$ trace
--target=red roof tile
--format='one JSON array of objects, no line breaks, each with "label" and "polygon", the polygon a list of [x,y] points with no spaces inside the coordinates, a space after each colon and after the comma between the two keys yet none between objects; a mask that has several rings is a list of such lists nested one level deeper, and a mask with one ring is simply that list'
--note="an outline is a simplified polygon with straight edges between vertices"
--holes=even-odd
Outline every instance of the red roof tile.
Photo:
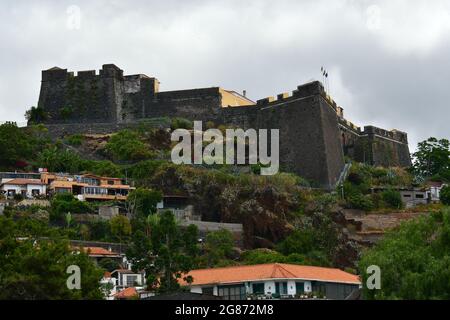
[{"label": "red roof tile", "polygon": [[[189,275],[193,277],[193,281],[192,285],[217,284],[232,283],[250,281],[255,281],[269,279],[291,279],[314,280],[328,282],[360,284],[360,280],[358,276],[343,271],[339,269],[297,265],[272,263],[273,264],[265,264],[245,266],[236,266],[221,268],[192,270]],[[185,281],[180,281],[185,285]]]},{"label": "red roof tile", "polygon": [[10,185],[44,185],[46,184],[37,179],[27,179],[17,178],[19,179],[14,179],[3,183],[3,184]]},{"label": "red roof tile", "polygon": [[120,253],[113,252],[101,247],[84,247],[83,250],[91,256],[95,256],[99,255],[104,256],[118,256],[119,254]]},{"label": "red roof tile", "polygon": [[114,297],[118,299],[127,299],[135,297],[139,296],[138,295],[138,293],[135,287],[129,287],[115,294]]}]

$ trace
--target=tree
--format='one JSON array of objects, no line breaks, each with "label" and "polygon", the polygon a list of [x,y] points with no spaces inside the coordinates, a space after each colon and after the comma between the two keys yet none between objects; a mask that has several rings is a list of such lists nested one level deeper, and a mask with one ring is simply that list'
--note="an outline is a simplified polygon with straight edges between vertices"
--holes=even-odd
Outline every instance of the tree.
[{"label": "tree", "polygon": [[134,269],[139,270],[145,269],[147,276],[147,283],[150,288],[158,290],[160,292],[171,292],[178,291],[180,287],[178,280],[183,277],[188,282],[192,280],[185,276],[195,265],[195,260],[198,254],[198,231],[196,226],[192,225],[186,228],[182,228],[178,226],[174,216],[169,210],[159,215],[152,215],[149,220],[151,232],[147,234],[140,230],[133,235],[132,243],[127,253],[127,257],[132,261]]},{"label": "tree", "polygon": [[450,186],[446,186],[442,188],[440,192],[440,201],[445,205],[450,206]]},{"label": "tree", "polygon": [[413,169],[417,176],[422,179],[431,177],[441,179],[448,181],[450,180],[450,142],[446,139],[437,139],[433,137],[419,143],[417,151],[413,155],[414,160]]},{"label": "tree", "polygon": [[[80,201],[73,196],[72,194],[68,193],[64,193],[62,194],[58,194],[52,199],[51,204],[50,215],[50,219],[54,221],[63,220],[63,217],[67,218],[66,214],[70,212],[73,213],[88,213],[92,212],[92,208],[88,203]],[[65,222],[67,223],[67,219]]]},{"label": "tree", "polygon": [[110,161],[93,161],[91,165],[91,169],[92,173],[102,176],[113,177],[122,177],[122,173],[120,167],[112,162]]},{"label": "tree", "polygon": [[121,244],[123,239],[123,238],[130,235],[132,230],[130,222],[128,218],[124,216],[120,215],[118,215],[113,217],[110,221],[110,223],[111,233],[118,239]]},{"label": "tree", "polygon": [[52,146],[43,150],[39,153],[37,158],[39,166],[46,168],[50,171],[55,172],[61,172],[78,173],[88,168],[89,162],[80,158],[80,156],[72,151],[68,150],[59,150],[56,146]]},{"label": "tree", "polygon": [[32,148],[31,139],[26,135],[24,131],[18,128],[16,123],[7,122],[7,123],[0,125],[0,167],[10,167],[15,165],[19,160],[23,160],[32,155]]},{"label": "tree", "polygon": [[[102,271],[96,267],[90,258],[84,253],[74,254],[67,241],[54,239],[36,242],[33,238],[17,240],[27,234],[19,224],[12,219],[0,216],[0,299],[40,300],[45,299],[102,299],[103,295],[99,288],[99,282],[102,276]],[[66,283],[69,276],[67,269],[70,265],[75,265],[81,268],[81,290],[69,290]]]},{"label": "tree", "polygon": [[226,259],[232,252],[234,244],[234,238],[232,233],[225,229],[221,229],[223,230],[215,231],[210,233],[206,236],[205,249],[208,267],[212,267],[217,264],[222,260]]},{"label": "tree", "polygon": [[131,217],[139,217],[137,216],[145,217],[156,212],[156,204],[162,200],[162,196],[161,192],[149,189],[141,188],[137,188],[129,193],[126,204],[127,210]]},{"label": "tree", "polygon": [[25,117],[28,121],[28,125],[41,123],[42,122],[48,119],[48,115],[44,110],[43,108],[39,107],[32,106],[30,109],[25,112]]},{"label": "tree", "polygon": [[112,155],[115,160],[124,161],[135,161],[142,160],[148,158],[152,156],[152,154],[149,150],[148,146],[143,142],[141,140],[139,136],[136,132],[129,130],[122,130],[112,136],[108,142],[106,146],[106,150]]},{"label": "tree", "polygon": [[381,269],[381,290],[369,290],[365,284],[363,288],[363,294],[366,299],[450,299],[450,252],[450,209],[446,210],[403,223],[400,227],[392,231],[373,247],[364,253],[359,263],[359,269],[362,276],[362,283],[366,284],[370,274],[367,273],[367,267],[374,265]]}]

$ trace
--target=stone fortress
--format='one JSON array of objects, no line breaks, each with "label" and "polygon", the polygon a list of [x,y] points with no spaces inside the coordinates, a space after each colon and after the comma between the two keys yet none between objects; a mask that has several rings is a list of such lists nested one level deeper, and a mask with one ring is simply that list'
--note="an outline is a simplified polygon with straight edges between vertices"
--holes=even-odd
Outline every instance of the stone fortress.
[{"label": "stone fortress", "polygon": [[344,118],[343,108],[337,105],[327,94],[319,80],[298,86],[292,93],[281,93],[276,98],[270,97],[253,102],[243,94],[217,87],[171,91],[160,91],[158,79],[141,74],[135,75],[124,75],[123,70],[112,64],[105,64],[100,71],[80,71],[76,74],[57,67],[42,71],[42,82],[38,106],[44,109],[48,116],[46,124],[51,133],[67,134],[82,133],[109,133],[131,126],[144,119],[163,117],[180,117],[204,122],[213,121],[216,125],[223,124],[244,129],[280,129],[280,165],[282,170],[296,173],[312,182],[316,186],[329,189],[334,188],[348,167],[345,162],[346,158],[374,165],[408,167],[411,163],[406,132],[395,130],[390,131],[367,125],[363,130]]}]

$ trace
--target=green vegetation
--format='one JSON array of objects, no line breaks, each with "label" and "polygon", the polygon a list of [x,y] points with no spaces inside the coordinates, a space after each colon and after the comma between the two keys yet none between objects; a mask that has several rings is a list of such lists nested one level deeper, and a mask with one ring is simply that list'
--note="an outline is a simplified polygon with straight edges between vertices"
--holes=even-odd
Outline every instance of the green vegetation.
[{"label": "green vegetation", "polygon": [[[25,168],[28,164],[27,160],[31,159],[41,145],[45,143],[44,139],[39,135],[35,137],[29,135],[34,128],[30,128],[27,132],[17,127],[16,123],[7,123],[0,125],[0,168],[6,169],[11,168]],[[37,132],[41,128],[36,128]]]},{"label": "green vegetation", "polygon": [[156,213],[156,204],[162,200],[162,196],[161,192],[142,188],[138,188],[130,192],[127,199],[127,210],[132,217],[147,217],[148,215]]},{"label": "green vegetation", "polygon": [[450,181],[450,142],[446,139],[439,139],[432,137],[419,143],[417,150],[413,155],[414,160],[413,171],[420,180],[428,179],[440,181],[441,180],[446,181]]},{"label": "green vegetation", "polygon": [[[354,163],[347,179],[343,186],[343,193],[345,202],[344,205],[349,208],[358,209],[366,211],[377,210],[386,208],[395,209],[402,209],[403,205],[400,194],[396,189],[411,186],[413,180],[413,176],[405,170],[401,168],[389,168],[375,167],[362,164]],[[372,188],[383,190],[381,191],[372,192]]]},{"label": "green vegetation", "polygon": [[171,124],[171,128],[172,130],[181,129],[186,129],[188,130],[193,129],[193,122],[189,120],[182,118],[173,118]]},{"label": "green vegetation", "polygon": [[130,236],[132,229],[131,224],[128,218],[124,216],[120,215],[117,215],[110,220],[110,224],[111,232],[117,240],[118,240],[120,244],[126,237]]},{"label": "green vegetation", "polygon": [[111,154],[114,160],[119,161],[136,161],[145,159],[149,158],[153,156],[148,147],[141,139],[137,133],[133,131],[129,130],[122,130],[111,137],[106,146],[106,150]]},{"label": "green vegetation", "polygon": [[133,262],[133,267],[137,270],[145,270],[147,274],[147,285],[151,288],[160,292],[171,292],[180,290],[180,285],[177,280],[184,278],[188,282],[193,280],[184,276],[195,267],[195,260],[198,254],[199,250],[197,242],[198,236],[198,231],[196,227],[192,225],[184,229],[178,228],[174,215],[169,212],[164,212],[160,215],[151,215],[134,223],[148,224],[148,232],[144,234],[145,227],[133,234],[133,240],[132,245],[127,253],[127,257]]},{"label": "green vegetation", "polygon": [[204,257],[206,261],[204,263],[205,267],[212,267],[220,265],[225,265],[229,264],[228,259],[232,257],[233,250],[234,244],[234,238],[232,233],[227,230],[223,229],[218,231],[212,232],[207,235],[204,248],[205,253]]},{"label": "green vegetation", "polygon": [[450,206],[450,186],[446,186],[442,188],[440,192],[440,199],[442,203],[443,204],[449,206]]},{"label": "green vegetation", "polygon": [[381,290],[369,290],[364,285],[364,296],[368,299],[450,299],[450,284],[448,280],[450,276],[450,210],[447,208],[438,213],[407,222],[391,232],[373,248],[366,251],[359,262],[359,268],[365,284],[369,275],[366,272],[368,266],[375,265],[381,268]]},{"label": "green vegetation", "polygon": [[[98,283],[102,276],[102,271],[96,267],[85,253],[72,254],[67,241],[56,239],[38,241],[37,247],[34,238],[24,238],[30,235],[30,231],[24,225],[4,216],[0,216],[0,299],[16,300],[67,299],[103,299]],[[66,270],[71,265],[78,265],[81,269],[81,290],[68,290],[66,283],[68,276]],[[39,223],[40,233],[49,227]],[[33,224],[27,223],[29,228]]]},{"label": "green vegetation", "polygon": [[[7,207],[2,223],[15,225],[13,234],[22,237],[49,237],[48,246],[42,252],[42,256],[33,256],[28,244],[9,239],[18,248],[47,268],[56,264],[55,279],[59,279],[59,273],[66,261],[73,258],[64,251],[64,239],[77,239],[101,241],[118,241],[129,245],[128,257],[133,261],[135,269],[146,269],[150,288],[165,292],[181,290],[177,281],[193,268],[274,262],[341,267],[353,267],[359,253],[359,247],[345,236],[338,221],[341,206],[365,210],[399,210],[403,206],[398,189],[413,185],[417,177],[446,179],[448,172],[448,145],[446,140],[428,140],[420,145],[412,173],[400,168],[383,168],[354,163],[345,184],[333,194],[311,189],[308,182],[294,174],[282,173],[272,176],[260,176],[261,165],[253,165],[245,175],[237,167],[224,165],[211,167],[175,165],[167,161],[171,144],[170,135],[166,130],[154,129],[154,122],[143,122],[137,129],[124,130],[110,136],[95,137],[74,135],[52,144],[44,127],[40,125],[22,129],[13,124],[0,125],[0,168],[32,170],[42,166],[56,172],[80,173],[88,172],[104,176],[132,179],[137,189],[130,193],[127,202],[121,204],[121,210],[127,211],[129,218],[119,215],[108,221],[97,220],[81,221],[79,214],[94,213],[98,204],[82,202],[67,194],[59,194],[52,199],[50,208],[31,207],[27,209]],[[448,210],[404,225],[372,249],[366,251],[359,265],[361,270],[374,263],[382,268],[382,290],[364,293],[370,298],[443,298],[447,289],[442,283],[448,266]],[[246,248],[261,248],[241,252],[235,248],[234,237],[229,231],[222,230],[208,234],[203,244],[199,244],[196,227],[181,228],[171,213],[156,214],[156,205],[162,198],[162,193],[184,196],[194,203],[196,211],[204,220],[237,223],[242,223],[244,227],[243,241]],[[10,282],[0,279],[0,287],[13,295],[29,285],[35,297],[40,297],[33,278],[18,281],[8,257],[0,256],[0,263],[6,261],[6,273]],[[182,119],[164,119],[174,129],[179,128],[192,129],[192,122]],[[43,288],[51,288],[56,296],[72,298],[63,290],[46,283]],[[110,271],[117,268],[116,262],[105,260],[100,267]],[[441,191],[442,203],[450,203],[450,191],[448,187]],[[79,296],[96,298],[97,291],[88,289]],[[13,267],[17,270],[35,272],[34,266]],[[46,256],[49,252],[57,258],[67,254],[66,259],[52,260]],[[86,275],[93,281],[96,268]],[[82,156],[87,149],[90,153],[89,161]],[[15,248],[1,253],[15,255]],[[0,242],[0,250],[4,250],[8,242]],[[87,263],[81,254],[79,263]],[[433,271],[432,277],[427,270],[426,265]],[[18,262],[27,264],[30,260],[25,259]]]},{"label": "green vegetation", "polygon": [[402,201],[400,192],[397,191],[392,189],[389,189],[382,192],[382,199],[387,206],[394,209],[400,209],[404,206]]},{"label": "green vegetation", "polygon": [[25,113],[25,118],[27,119],[28,125],[38,124],[43,122],[44,121],[48,118],[48,115],[42,108],[33,106],[28,110]]},{"label": "green vegetation", "polygon": [[57,194],[52,200],[51,204],[51,208],[50,219],[53,221],[60,221],[65,218],[67,213],[89,213],[93,212],[92,207],[86,202],[82,202],[77,199],[71,194],[66,193],[64,194]]},{"label": "green vegetation", "polygon": [[72,135],[65,138],[67,139],[65,139],[68,144],[74,146],[79,146],[83,143],[84,139],[84,136],[80,134],[74,134],[76,135]]}]

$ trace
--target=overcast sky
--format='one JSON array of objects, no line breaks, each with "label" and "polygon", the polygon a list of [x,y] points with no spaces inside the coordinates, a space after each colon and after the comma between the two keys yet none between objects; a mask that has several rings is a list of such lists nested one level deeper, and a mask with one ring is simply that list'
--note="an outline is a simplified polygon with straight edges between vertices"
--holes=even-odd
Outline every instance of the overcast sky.
[{"label": "overcast sky", "polygon": [[450,1],[392,1],[331,1],[262,1],[229,0],[217,1],[188,0],[168,1],[15,1],[2,0],[0,4],[0,121],[12,120],[22,122],[24,111],[38,102],[41,70],[56,66],[75,71],[101,68],[103,63],[114,63],[124,70],[126,74],[143,73],[160,79],[162,91],[187,88],[220,86],[238,91],[247,90],[249,97],[254,99],[294,90],[296,86],[312,79],[321,80],[320,69],[322,65],[329,70],[331,96],[344,108],[346,118],[361,126],[374,125],[389,129],[395,128],[408,132],[411,150],[420,141],[430,136],[450,138]]}]

